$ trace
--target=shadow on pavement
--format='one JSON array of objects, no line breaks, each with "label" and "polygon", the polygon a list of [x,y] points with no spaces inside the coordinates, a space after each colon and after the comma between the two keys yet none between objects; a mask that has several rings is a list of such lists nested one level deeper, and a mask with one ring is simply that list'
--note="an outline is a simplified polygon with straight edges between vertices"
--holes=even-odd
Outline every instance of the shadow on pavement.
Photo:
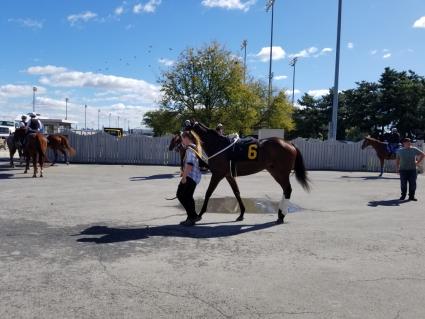
[{"label": "shadow on pavement", "polygon": [[371,201],[368,204],[368,206],[372,207],[383,206],[401,206],[399,205],[408,202],[408,200],[405,200],[393,199],[391,200]]},{"label": "shadow on pavement", "polygon": [[372,180],[399,180],[399,177],[392,177],[368,176],[347,176],[343,175],[345,176],[341,176],[341,178],[354,179]]},{"label": "shadow on pavement", "polygon": [[167,179],[171,179],[177,176],[176,174],[159,174],[155,175],[138,177],[130,177],[129,180],[132,181],[141,181],[150,180]]},{"label": "shadow on pavement", "polygon": [[3,179],[11,179],[15,178],[14,175],[15,174],[4,173],[0,173],[0,180]]},{"label": "shadow on pavement", "polygon": [[188,227],[177,225],[147,226],[143,228],[112,228],[105,226],[95,226],[85,229],[79,234],[73,236],[92,235],[100,236],[102,237],[91,238],[87,237],[78,239],[77,242],[86,242],[100,244],[131,241],[146,239],[153,236],[170,237],[179,237],[203,239],[223,237],[233,236],[254,231],[265,229],[275,226],[275,222],[266,223],[255,225],[224,225],[220,224],[216,226],[206,226],[214,224],[199,224],[193,227]]}]

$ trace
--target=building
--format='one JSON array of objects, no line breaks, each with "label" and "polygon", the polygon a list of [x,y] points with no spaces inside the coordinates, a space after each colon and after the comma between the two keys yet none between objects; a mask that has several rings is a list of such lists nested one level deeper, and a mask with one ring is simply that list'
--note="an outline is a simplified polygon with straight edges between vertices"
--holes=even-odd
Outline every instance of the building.
[{"label": "building", "polygon": [[[68,120],[62,119],[58,119],[41,116],[40,114],[37,114],[38,120],[39,118],[44,127],[44,133],[48,134],[52,134],[59,133],[64,130],[71,130],[71,128],[72,124],[76,124],[79,122]],[[21,120],[21,116],[18,116],[16,119],[17,123]]]}]

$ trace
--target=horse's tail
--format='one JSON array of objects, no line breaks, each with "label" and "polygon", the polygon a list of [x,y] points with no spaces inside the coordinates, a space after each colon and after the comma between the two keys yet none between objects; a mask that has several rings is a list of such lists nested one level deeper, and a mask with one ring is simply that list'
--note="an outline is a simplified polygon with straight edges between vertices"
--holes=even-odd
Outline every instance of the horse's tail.
[{"label": "horse's tail", "polygon": [[75,149],[74,148],[70,146],[68,139],[66,137],[62,137],[62,142],[65,148],[69,153],[70,156],[74,156],[76,153]]},{"label": "horse's tail", "polygon": [[306,191],[310,191],[310,181],[307,175],[307,171],[305,167],[304,161],[301,153],[299,149],[294,145],[293,145],[296,150],[296,155],[294,169],[296,178],[301,185]]}]

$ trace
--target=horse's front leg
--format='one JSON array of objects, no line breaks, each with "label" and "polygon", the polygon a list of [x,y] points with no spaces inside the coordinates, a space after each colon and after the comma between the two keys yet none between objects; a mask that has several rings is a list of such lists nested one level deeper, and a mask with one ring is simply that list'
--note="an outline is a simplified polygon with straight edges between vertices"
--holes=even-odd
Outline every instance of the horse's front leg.
[{"label": "horse's front leg", "polygon": [[30,164],[30,155],[28,154],[26,154],[25,159],[25,169],[24,174],[26,174],[28,172]]},{"label": "horse's front leg", "polygon": [[10,158],[10,167],[13,168],[15,167],[14,162],[14,155],[16,151],[9,150]]},{"label": "horse's front leg", "polygon": [[55,149],[53,150],[54,154],[54,160],[52,164],[50,165],[53,166],[56,164],[58,158],[58,154],[57,149]]},{"label": "horse's front leg", "polygon": [[33,174],[33,178],[36,178],[37,176],[37,155],[35,154],[32,158],[33,163],[33,167],[34,171]]},{"label": "horse's front leg", "polygon": [[384,158],[380,158],[380,173],[379,177],[382,177],[384,172],[384,166],[385,160]]},{"label": "horse's front leg", "polygon": [[203,205],[201,210],[199,214],[199,217],[203,217],[201,216],[206,212],[209,199],[219,183],[223,178],[225,176],[221,176],[215,175],[213,174],[210,181],[205,197]]},{"label": "horse's front leg", "polygon": [[226,176],[226,178],[231,187],[234,194],[239,204],[240,210],[240,214],[236,221],[241,221],[244,219],[245,207],[242,200],[240,196],[240,192],[237,184],[235,179],[231,176]]},{"label": "horse's front leg", "polygon": [[68,152],[65,150],[61,150],[62,154],[63,154],[64,158],[66,164],[69,165],[68,156]]},{"label": "horse's front leg", "polygon": [[40,177],[43,177],[43,170],[44,160],[44,156],[43,154],[39,154],[39,158],[40,172]]}]

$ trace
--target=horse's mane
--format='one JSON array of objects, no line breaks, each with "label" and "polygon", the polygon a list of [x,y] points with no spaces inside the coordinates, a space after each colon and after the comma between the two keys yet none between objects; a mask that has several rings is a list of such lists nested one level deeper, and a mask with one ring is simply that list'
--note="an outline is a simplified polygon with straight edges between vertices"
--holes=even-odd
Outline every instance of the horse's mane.
[{"label": "horse's mane", "polygon": [[367,140],[372,141],[383,144],[385,143],[377,139],[373,138],[369,136],[368,136],[364,138]]}]

